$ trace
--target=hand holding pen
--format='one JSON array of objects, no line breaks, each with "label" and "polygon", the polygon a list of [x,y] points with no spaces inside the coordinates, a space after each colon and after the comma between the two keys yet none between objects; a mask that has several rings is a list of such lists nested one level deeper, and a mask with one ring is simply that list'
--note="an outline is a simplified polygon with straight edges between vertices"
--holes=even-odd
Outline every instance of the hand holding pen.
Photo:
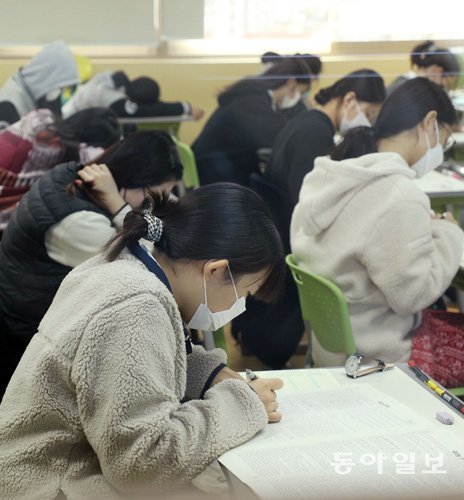
[{"label": "hand holding pen", "polygon": [[246,377],[249,385],[256,393],[262,402],[268,415],[268,419],[270,423],[280,421],[282,417],[281,413],[277,411],[278,407],[277,397],[275,391],[281,389],[283,386],[283,381],[278,378],[258,378],[252,370],[246,369]]}]

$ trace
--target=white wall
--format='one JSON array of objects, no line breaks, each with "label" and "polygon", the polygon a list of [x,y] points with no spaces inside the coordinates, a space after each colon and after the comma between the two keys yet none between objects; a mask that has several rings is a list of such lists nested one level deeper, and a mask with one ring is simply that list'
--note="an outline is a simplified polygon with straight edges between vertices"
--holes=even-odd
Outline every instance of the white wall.
[{"label": "white wall", "polygon": [[67,44],[78,45],[143,45],[154,46],[157,40],[154,24],[154,0],[1,0],[0,31],[0,46],[41,45],[57,39],[63,39]]},{"label": "white wall", "polygon": [[204,0],[161,0],[160,5],[162,36],[162,40],[189,39],[203,38],[204,22]]}]

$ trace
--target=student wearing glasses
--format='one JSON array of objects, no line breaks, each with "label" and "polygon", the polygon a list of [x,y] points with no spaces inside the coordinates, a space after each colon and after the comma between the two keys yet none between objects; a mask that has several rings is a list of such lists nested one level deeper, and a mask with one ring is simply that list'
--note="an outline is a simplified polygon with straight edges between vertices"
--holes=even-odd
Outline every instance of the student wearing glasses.
[{"label": "student wearing glasses", "polygon": [[[431,212],[429,198],[413,181],[441,165],[444,151],[452,142],[450,131],[456,120],[456,114],[448,95],[441,87],[425,78],[415,78],[405,83],[387,98],[380,112],[374,128],[359,127],[349,132],[328,158],[318,158],[312,172],[306,176],[292,220],[291,233],[291,246],[298,262],[302,267],[330,279],[343,291],[348,303],[356,347],[362,354],[394,363],[414,360],[426,370],[445,385],[462,385],[464,370],[464,333],[451,335],[443,331],[430,333],[422,326],[431,313],[423,310],[435,302],[449,286],[458,269],[463,252],[464,234],[450,213],[436,214]],[[314,338],[313,357],[318,365],[333,365],[341,362],[344,357],[325,352]]]}]

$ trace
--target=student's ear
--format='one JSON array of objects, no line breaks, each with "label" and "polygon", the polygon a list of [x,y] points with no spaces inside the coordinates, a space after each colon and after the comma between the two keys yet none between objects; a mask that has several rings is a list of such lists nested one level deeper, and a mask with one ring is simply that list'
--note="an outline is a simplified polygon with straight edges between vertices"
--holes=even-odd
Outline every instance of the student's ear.
[{"label": "student's ear", "polygon": [[228,268],[229,261],[226,259],[222,259],[220,260],[211,260],[206,263],[204,267],[204,274],[206,282],[223,282],[226,269]]},{"label": "student's ear", "polygon": [[286,85],[292,95],[294,94],[297,88],[297,83],[295,78],[289,78],[287,81]]},{"label": "student's ear", "polygon": [[421,127],[426,131],[432,133],[435,129],[435,124],[437,117],[437,112],[434,110],[430,111],[429,111],[421,122]]},{"label": "student's ear", "polygon": [[346,109],[350,109],[353,105],[356,100],[356,93],[353,91],[348,91],[343,97],[342,102],[342,106],[346,108]]}]

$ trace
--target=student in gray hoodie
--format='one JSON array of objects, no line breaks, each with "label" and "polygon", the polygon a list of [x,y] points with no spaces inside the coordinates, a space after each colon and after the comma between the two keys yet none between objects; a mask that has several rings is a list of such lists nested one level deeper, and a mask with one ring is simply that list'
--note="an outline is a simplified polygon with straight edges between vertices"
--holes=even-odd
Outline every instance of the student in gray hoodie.
[{"label": "student in gray hoodie", "polygon": [[[157,499],[164,488],[186,484],[223,453],[249,439],[268,423],[280,420],[275,392],[282,384],[279,379],[258,379],[249,383],[226,367],[226,354],[221,348],[206,352],[201,346],[191,346],[184,326],[205,330],[216,330],[244,310],[245,297],[250,294],[271,301],[280,291],[284,270],[283,251],[279,236],[260,198],[250,190],[233,184],[216,184],[193,191],[177,201],[158,196],[152,199],[152,208],[134,210],[125,217],[124,226],[107,253],[92,258],[74,269],[64,280],[13,376],[0,406],[0,498],[46,500],[61,498],[77,499],[134,497],[138,492]],[[154,243],[154,251],[149,251],[138,243],[142,237]]]},{"label": "student in gray hoodie", "polygon": [[40,108],[47,108],[52,110],[56,115],[61,116],[61,90],[65,87],[71,87],[79,84],[79,77],[77,65],[74,56],[68,46],[63,41],[56,41],[47,45],[23,67],[10,77],[0,90],[0,122],[4,126],[17,122],[22,116],[33,110]]},{"label": "student in gray hoodie", "polygon": [[[414,179],[439,166],[443,160],[443,152],[451,136],[450,128],[457,118],[449,97],[438,85],[424,78],[416,78],[405,83],[388,97],[381,110],[374,128],[358,127],[348,132],[343,142],[335,149],[330,158],[316,158],[314,170],[305,177],[291,225],[291,247],[299,265],[336,283],[347,299],[356,347],[361,354],[394,363],[408,361],[413,353],[417,327],[421,324],[421,311],[435,302],[449,286],[458,269],[463,252],[464,234],[450,213],[439,216],[431,214],[429,197],[414,183]],[[315,341],[313,345],[313,358],[317,365],[333,366],[344,362],[345,355],[334,355],[326,351]],[[456,350],[456,363],[464,358],[462,348]],[[430,376],[445,375],[446,366]],[[429,356],[437,359],[438,350]]]}]

